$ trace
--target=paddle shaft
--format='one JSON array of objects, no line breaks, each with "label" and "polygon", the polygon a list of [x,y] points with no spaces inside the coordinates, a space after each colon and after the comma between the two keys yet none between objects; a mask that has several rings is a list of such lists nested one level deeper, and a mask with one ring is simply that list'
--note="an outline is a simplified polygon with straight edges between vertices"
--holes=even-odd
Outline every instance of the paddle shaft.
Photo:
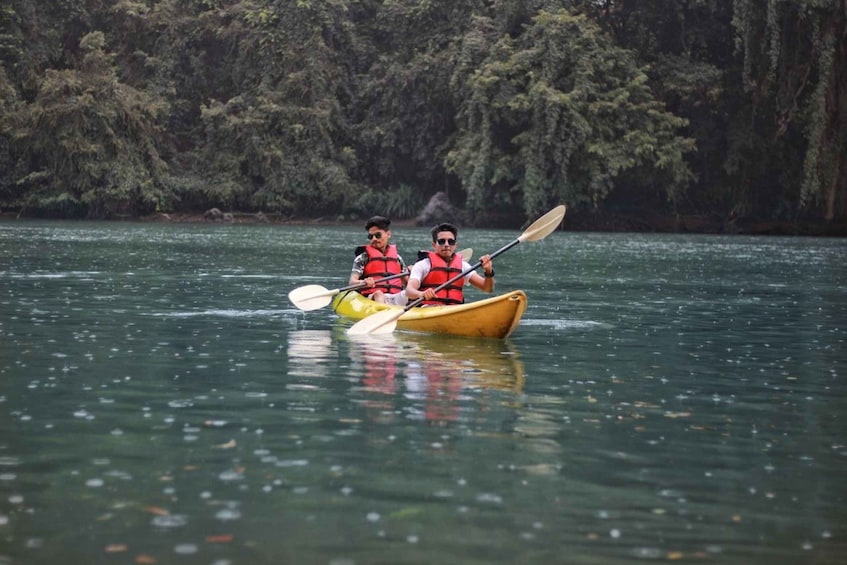
[{"label": "paddle shaft", "polygon": [[[437,292],[443,289],[474,271],[482,265],[482,261],[480,260],[475,263],[470,269],[464,271],[438,286],[434,288],[434,292]],[[516,239],[488,256],[492,259],[520,243],[521,239]],[[405,312],[417,306],[423,302],[425,298],[422,296],[403,307]]]},{"label": "paddle shaft", "polygon": [[[331,292],[336,293],[356,289],[367,286],[363,279],[362,280],[354,284],[339,288]],[[382,282],[402,277],[409,275],[409,271],[403,271],[403,272],[376,279],[373,281],[376,283]]]}]

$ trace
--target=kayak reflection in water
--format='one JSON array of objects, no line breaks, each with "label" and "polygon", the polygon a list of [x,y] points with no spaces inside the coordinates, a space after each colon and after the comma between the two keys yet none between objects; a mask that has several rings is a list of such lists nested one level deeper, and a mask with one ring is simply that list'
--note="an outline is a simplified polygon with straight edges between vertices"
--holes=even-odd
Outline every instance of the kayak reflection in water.
[{"label": "kayak reflection in water", "polygon": [[[484,270],[484,275],[477,274],[463,257],[455,252],[458,241],[458,230],[453,224],[442,223],[431,229],[433,251],[428,252],[426,257],[420,260],[413,265],[405,290],[407,299],[413,301],[423,297],[422,305],[444,305],[464,303],[463,286],[470,284],[487,293],[493,292],[495,286],[493,265],[489,255],[480,256],[480,262]],[[437,287],[443,286],[447,281],[463,272],[469,272],[464,277],[436,291]]]},{"label": "kayak reflection in water", "polygon": [[523,366],[518,355],[508,345],[500,341],[455,339],[417,334],[412,336],[391,335],[381,336],[379,340],[356,340],[350,342],[350,357],[359,368],[360,380],[365,397],[359,402],[368,411],[368,420],[380,422],[394,422],[399,414],[408,419],[443,424],[459,420],[480,408],[478,403],[483,397],[466,394],[471,391],[500,390],[507,394],[521,392],[524,380]]}]

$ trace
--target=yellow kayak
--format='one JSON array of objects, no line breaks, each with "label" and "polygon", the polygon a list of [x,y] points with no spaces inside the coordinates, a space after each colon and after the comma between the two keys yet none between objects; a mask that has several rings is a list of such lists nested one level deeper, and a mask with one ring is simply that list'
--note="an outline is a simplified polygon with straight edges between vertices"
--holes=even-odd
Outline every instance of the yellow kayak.
[{"label": "yellow kayak", "polygon": [[[495,297],[458,305],[415,307],[400,316],[396,323],[399,329],[418,332],[447,334],[471,337],[506,338],[516,329],[527,305],[527,297],[523,291],[516,290]],[[402,310],[401,307],[376,303],[354,291],[336,295],[331,305],[338,315],[355,320],[360,320],[375,313],[388,309]]]}]

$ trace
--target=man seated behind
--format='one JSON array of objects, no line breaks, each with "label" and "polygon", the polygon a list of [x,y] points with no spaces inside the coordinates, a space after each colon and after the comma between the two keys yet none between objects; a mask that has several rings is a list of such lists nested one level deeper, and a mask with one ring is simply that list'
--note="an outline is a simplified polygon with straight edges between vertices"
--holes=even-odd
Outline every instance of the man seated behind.
[{"label": "man seated behind", "polygon": [[[414,264],[409,275],[406,290],[407,300],[415,300],[424,296],[423,305],[438,304],[460,304],[464,302],[463,289],[464,284],[471,284],[488,294],[494,290],[494,271],[490,256],[486,255],[479,258],[484,270],[484,277],[471,269],[471,265],[455,252],[458,229],[450,223],[443,223],[434,227],[431,231],[433,251],[428,252],[427,256]],[[434,290],[462,272],[469,272],[463,278],[437,291]]]},{"label": "man seated behind", "polygon": [[376,302],[398,305],[405,305],[407,301],[404,289],[407,280],[406,276],[394,278],[390,280],[378,280],[389,276],[405,272],[406,265],[403,259],[398,253],[395,245],[388,243],[391,237],[390,220],[382,216],[374,216],[367,221],[365,226],[369,245],[357,247],[349,281],[351,285],[362,281],[366,283],[366,287],[358,291]]}]

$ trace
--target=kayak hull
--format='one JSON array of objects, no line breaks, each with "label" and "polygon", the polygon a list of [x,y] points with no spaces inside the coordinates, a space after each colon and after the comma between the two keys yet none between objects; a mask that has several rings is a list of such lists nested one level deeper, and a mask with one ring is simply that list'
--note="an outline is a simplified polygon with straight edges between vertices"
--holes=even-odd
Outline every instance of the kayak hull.
[{"label": "kayak hull", "polygon": [[[470,337],[507,338],[518,325],[527,305],[527,297],[523,291],[515,290],[498,296],[459,305],[415,307],[404,313],[397,321],[397,326],[400,330],[428,333],[446,334]],[[359,320],[384,310],[401,310],[401,307],[377,303],[355,292],[337,294],[332,303],[333,310],[340,316],[354,320]]]}]

